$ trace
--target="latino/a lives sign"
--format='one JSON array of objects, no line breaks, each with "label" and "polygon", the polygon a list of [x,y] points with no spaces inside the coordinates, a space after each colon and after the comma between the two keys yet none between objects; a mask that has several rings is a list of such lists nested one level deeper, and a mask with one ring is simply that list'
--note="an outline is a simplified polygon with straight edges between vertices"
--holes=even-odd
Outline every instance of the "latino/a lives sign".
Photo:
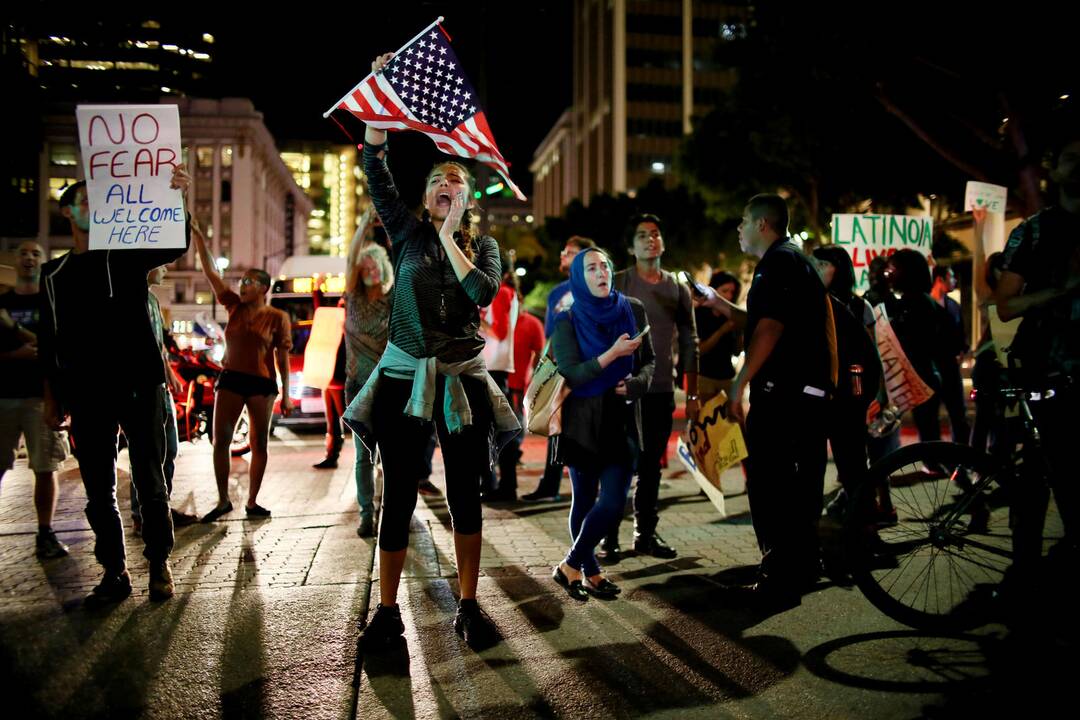
[{"label": "latino/a lives sign", "polygon": [[832,242],[846,250],[851,258],[855,271],[857,293],[869,288],[869,264],[876,256],[888,256],[903,248],[916,250],[925,256],[930,256],[932,241],[932,218],[925,216],[870,214],[837,214],[832,216]]},{"label": "latino/a lives sign", "polygon": [[90,249],[180,248],[185,246],[185,213],[181,191],[169,188],[173,171],[181,162],[179,114],[176,105],[102,105],[78,107],[76,111],[86,181],[90,220]]}]

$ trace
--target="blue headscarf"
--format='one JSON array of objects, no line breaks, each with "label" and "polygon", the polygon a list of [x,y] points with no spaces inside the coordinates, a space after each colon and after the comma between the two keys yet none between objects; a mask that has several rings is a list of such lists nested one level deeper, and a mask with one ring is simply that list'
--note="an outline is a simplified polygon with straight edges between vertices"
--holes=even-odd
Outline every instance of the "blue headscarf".
[{"label": "blue headscarf", "polygon": [[[586,285],[584,263],[586,255],[594,250],[583,250],[574,257],[570,270],[570,287],[574,302],[570,311],[571,320],[582,356],[586,359],[596,357],[608,350],[621,334],[634,335],[637,331],[636,321],[628,299],[613,288],[606,298],[595,297]],[[592,397],[601,395],[612,388],[633,371],[633,355],[618,358],[602,371],[599,377],[573,390],[573,394],[579,397]]]}]

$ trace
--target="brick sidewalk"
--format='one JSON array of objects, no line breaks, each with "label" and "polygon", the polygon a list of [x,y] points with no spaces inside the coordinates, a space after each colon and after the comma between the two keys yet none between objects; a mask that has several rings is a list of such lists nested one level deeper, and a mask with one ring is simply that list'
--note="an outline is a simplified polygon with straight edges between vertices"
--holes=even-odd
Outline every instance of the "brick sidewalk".
[{"label": "brick sidewalk", "polygon": [[[23,459],[5,478],[0,493],[0,665],[10,686],[23,689],[10,701],[16,717],[395,717],[825,717],[911,717],[948,700],[957,676],[963,692],[992,692],[1002,681],[992,676],[990,629],[980,635],[946,638],[910,633],[873,609],[857,591],[825,584],[793,611],[770,616],[727,607],[718,600],[717,582],[736,578],[759,559],[744,495],[729,496],[724,520],[674,462],[662,477],[660,534],[681,553],[671,562],[629,553],[610,573],[626,590],[619,601],[574,603],[548,577],[568,547],[568,502],[485,506],[484,551],[478,599],[499,625],[506,641],[480,654],[469,650],[451,631],[457,585],[449,516],[443,498],[420,498],[410,534],[411,550],[399,593],[408,645],[403,655],[365,656],[357,650],[355,621],[369,613],[378,567],[373,541],[357,538],[351,448],[333,472],[309,467],[322,457],[322,437],[280,431],[270,447],[270,463],[260,502],[275,513],[270,520],[248,521],[244,516],[247,462],[235,459],[230,494],[236,510],[221,522],[178,529],[173,564],[178,593],[172,601],[152,604],[146,597],[146,569],[140,539],[131,535],[126,470],[119,487],[136,596],[102,613],[84,610],[80,601],[99,580],[78,472],[70,460],[63,471],[56,527],[73,555],[49,562],[35,559],[31,475]],[[173,504],[188,512],[207,512],[216,501],[209,445],[181,444]],[[542,470],[543,439],[528,439],[518,492],[529,492]],[[632,522],[623,523],[624,547],[629,547]],[[908,660],[929,654],[936,659],[930,666]],[[437,455],[435,484],[443,484]],[[839,676],[822,657],[844,669]]]}]

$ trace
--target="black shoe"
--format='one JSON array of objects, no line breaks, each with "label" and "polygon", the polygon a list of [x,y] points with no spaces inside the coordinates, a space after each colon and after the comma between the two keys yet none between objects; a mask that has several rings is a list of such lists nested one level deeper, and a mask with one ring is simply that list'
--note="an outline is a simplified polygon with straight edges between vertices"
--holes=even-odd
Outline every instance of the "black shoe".
[{"label": "black shoe", "polygon": [[601,560],[607,565],[617,564],[621,559],[622,550],[617,539],[604,538],[601,542],[596,554],[597,558]]},{"label": "black shoe", "polygon": [[44,559],[53,559],[69,555],[69,547],[57,539],[55,532],[51,529],[41,529],[37,534],[35,543],[37,556]]},{"label": "black shoe", "polygon": [[525,494],[520,497],[521,501],[529,503],[548,502],[560,502],[563,498],[557,491],[553,493],[543,492],[538,490],[533,492]]},{"label": "black shoe", "polygon": [[270,510],[259,505],[257,504],[251,507],[245,507],[245,512],[248,517],[261,518],[268,518],[272,515]]},{"label": "black shoe", "polygon": [[202,523],[208,523],[213,522],[233,510],[233,506],[231,502],[227,502],[225,506],[218,506],[203,516],[200,521]]},{"label": "black shoe", "polygon": [[178,528],[192,525],[199,522],[199,518],[195,515],[182,512],[175,509],[171,509],[171,514],[173,522],[174,528]]},{"label": "black shoe", "polygon": [[107,574],[100,583],[84,601],[84,608],[95,609],[120,602],[127,598],[132,593],[132,586],[130,576],[126,568],[123,572],[111,575]]},{"label": "black shoe", "polygon": [[372,517],[362,517],[357,530],[357,535],[362,538],[374,537],[374,522]]},{"label": "black shoe", "polygon": [[734,603],[753,610],[769,612],[779,612],[801,606],[801,597],[798,592],[764,580],[748,585],[728,585],[722,586],[722,595]]},{"label": "black shoe", "polygon": [[483,494],[483,501],[494,503],[512,503],[517,502],[516,490],[505,490],[500,488],[495,490],[490,491]]},{"label": "black shoe", "polygon": [[565,589],[568,595],[573,599],[579,601],[584,601],[588,600],[589,594],[585,589],[581,580],[576,580],[570,581],[558,564],[554,569],[552,576],[554,581]]},{"label": "black shoe", "polygon": [[582,586],[587,593],[602,600],[611,600],[616,598],[621,592],[621,588],[614,583],[603,577],[597,585],[592,584],[587,577],[583,577]]},{"label": "black shoe", "polygon": [[327,455],[324,459],[312,466],[314,469],[334,469],[338,467],[338,455]]},{"label": "black shoe", "polygon": [[498,629],[487,613],[480,609],[475,600],[471,601],[464,600],[459,606],[454,622],[454,630],[466,643],[469,647],[475,650],[481,650],[494,646],[501,638]]},{"label": "black shoe", "polygon": [[391,607],[384,606],[380,603],[376,607],[370,621],[365,623],[362,619],[358,624],[362,631],[360,641],[365,650],[376,650],[384,649],[396,643],[401,641],[404,631],[404,626],[402,621],[399,607],[395,605]]},{"label": "black shoe", "polygon": [[677,551],[668,545],[657,534],[653,533],[648,535],[635,534],[634,544],[633,547],[636,552],[664,559],[672,559],[677,557]]}]

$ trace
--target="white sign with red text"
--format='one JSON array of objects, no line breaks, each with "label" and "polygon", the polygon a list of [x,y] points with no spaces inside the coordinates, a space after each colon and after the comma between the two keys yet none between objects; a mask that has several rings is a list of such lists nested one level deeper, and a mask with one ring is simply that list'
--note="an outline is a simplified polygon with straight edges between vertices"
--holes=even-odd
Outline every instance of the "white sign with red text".
[{"label": "white sign with red text", "polygon": [[90,226],[89,249],[185,248],[185,212],[182,193],[169,187],[174,168],[182,162],[179,115],[176,105],[80,105],[76,111],[87,190]]},{"label": "white sign with red text", "polygon": [[932,218],[925,216],[870,214],[836,214],[832,216],[831,237],[833,243],[844,248],[852,259],[856,279],[855,292],[860,293],[869,288],[869,264],[877,256],[888,256],[901,249],[913,249],[928,257],[931,253],[932,237]]}]

